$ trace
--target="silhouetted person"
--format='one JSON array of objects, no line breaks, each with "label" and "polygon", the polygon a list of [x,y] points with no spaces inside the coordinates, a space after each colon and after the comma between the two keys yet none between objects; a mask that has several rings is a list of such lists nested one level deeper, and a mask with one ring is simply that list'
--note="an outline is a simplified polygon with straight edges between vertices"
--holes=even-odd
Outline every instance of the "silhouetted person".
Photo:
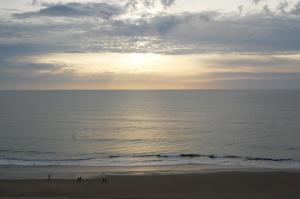
[{"label": "silhouetted person", "polygon": [[78,182],[81,182],[82,181],[82,177],[80,176],[78,176],[77,179]]},{"label": "silhouetted person", "polygon": [[107,183],[107,178],[104,174],[103,172],[102,177],[103,175],[102,182],[103,183]]},{"label": "silhouetted person", "polygon": [[51,178],[51,175],[48,174],[48,179],[50,182]]},{"label": "silhouetted person", "polygon": [[103,183],[107,183],[107,178],[105,176],[102,181]]}]

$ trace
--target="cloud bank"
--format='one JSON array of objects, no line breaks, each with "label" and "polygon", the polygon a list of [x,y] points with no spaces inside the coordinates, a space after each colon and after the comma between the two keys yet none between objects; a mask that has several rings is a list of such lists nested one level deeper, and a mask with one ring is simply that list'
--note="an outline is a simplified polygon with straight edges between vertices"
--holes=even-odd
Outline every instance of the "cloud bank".
[{"label": "cloud bank", "polygon": [[[80,79],[73,71],[65,70],[65,63],[36,63],[28,61],[30,57],[54,53],[142,53],[155,53],[165,55],[211,54],[265,56],[263,60],[256,60],[244,58],[232,60],[228,59],[211,61],[209,66],[213,69],[223,67],[230,71],[238,67],[246,68],[250,67],[263,68],[262,74],[252,71],[231,73],[225,72],[212,73],[205,76],[195,76],[199,79],[206,80],[224,77],[224,85],[230,80],[235,81],[241,78],[248,82],[255,77],[263,83],[267,81],[270,87],[280,87],[277,82],[286,80],[285,87],[293,87],[294,83],[300,81],[298,74],[300,65],[299,60],[292,57],[278,58],[267,58],[273,55],[298,55],[300,50],[300,1],[280,1],[276,6],[268,4],[263,0],[253,0],[252,4],[256,6],[256,12],[247,12],[246,6],[242,5],[240,11],[232,12],[225,12],[218,10],[213,10],[194,12],[179,12],[175,11],[177,0],[125,0],[121,1],[111,1],[85,2],[51,3],[43,1],[29,1],[36,8],[29,11],[17,11],[9,17],[0,17],[0,76],[2,85],[15,85],[22,80],[26,82],[38,82],[51,70],[51,79],[67,77],[71,82]],[[112,79],[119,79],[115,76],[124,77],[129,75],[103,73],[99,77],[99,83],[101,78]],[[168,81],[168,85],[177,80],[160,77]],[[190,82],[186,79],[193,77],[186,77],[181,81]],[[159,82],[156,77],[150,75],[150,79],[152,78]],[[294,71],[289,73],[286,68]],[[97,77],[92,78],[94,83]],[[132,79],[141,79],[137,76]]]}]

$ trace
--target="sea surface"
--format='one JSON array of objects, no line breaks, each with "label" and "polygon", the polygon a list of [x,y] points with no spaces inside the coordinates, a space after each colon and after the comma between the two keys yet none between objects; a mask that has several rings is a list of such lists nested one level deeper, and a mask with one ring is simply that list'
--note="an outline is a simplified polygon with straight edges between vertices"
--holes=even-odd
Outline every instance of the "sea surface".
[{"label": "sea surface", "polygon": [[233,91],[205,91],[0,91],[0,166],[13,165],[44,166],[55,165],[94,166],[134,166],[177,165],[194,164],[273,168],[300,168],[300,91],[295,90]]}]

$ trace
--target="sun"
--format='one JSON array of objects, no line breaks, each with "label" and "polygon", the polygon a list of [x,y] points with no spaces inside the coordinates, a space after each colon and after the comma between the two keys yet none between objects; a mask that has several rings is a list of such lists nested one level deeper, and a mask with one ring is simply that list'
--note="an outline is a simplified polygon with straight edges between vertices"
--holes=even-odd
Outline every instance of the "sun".
[{"label": "sun", "polygon": [[131,53],[133,54],[129,54],[129,61],[130,61],[132,65],[136,66],[140,66],[144,65],[144,64],[147,59],[147,55],[142,53]]},{"label": "sun", "polygon": [[156,54],[146,53],[131,53],[126,55],[123,60],[123,64],[130,70],[138,72],[143,72],[148,71],[154,68],[160,61],[160,56]]}]

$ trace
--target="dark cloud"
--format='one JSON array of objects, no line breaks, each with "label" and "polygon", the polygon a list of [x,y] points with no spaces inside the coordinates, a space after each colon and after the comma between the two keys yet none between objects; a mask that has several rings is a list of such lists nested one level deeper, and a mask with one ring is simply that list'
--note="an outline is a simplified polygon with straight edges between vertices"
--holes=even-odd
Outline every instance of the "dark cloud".
[{"label": "dark cloud", "polygon": [[175,0],[131,0],[127,0],[124,6],[118,4],[96,3],[74,3],[76,2],[70,3],[55,3],[57,4],[49,3],[41,3],[37,0],[33,0],[31,5],[36,5],[40,4],[44,7],[38,11],[32,12],[19,13],[15,14],[16,17],[21,18],[45,17],[100,17],[105,19],[109,19],[113,16],[117,16],[124,13],[138,10],[140,7],[138,6],[143,6],[148,9],[153,8],[157,1],[159,1],[164,8],[168,8],[175,4]]},{"label": "dark cloud", "polygon": [[2,62],[2,63],[0,66],[0,70],[2,74],[7,73],[14,74],[12,73],[23,75],[27,73],[29,74],[33,73],[37,73],[41,72],[46,71],[49,73],[54,73],[63,69],[64,65],[50,64],[39,64],[28,62]]},{"label": "dark cloud", "polygon": [[107,4],[105,3],[68,3],[66,4],[48,4],[47,7],[42,9],[37,12],[29,12],[25,13],[17,14],[15,16],[20,18],[35,17],[41,16],[50,17],[78,17],[83,16],[83,17],[87,16],[100,17],[106,19],[108,19],[113,16],[118,15],[122,13],[122,10],[120,6]]},{"label": "dark cloud", "polygon": [[25,56],[38,55],[51,52],[56,50],[58,48],[55,46],[45,46],[41,44],[23,43],[21,43],[17,42],[19,43],[0,44],[0,57],[3,61],[4,58],[7,58],[21,56]]}]

